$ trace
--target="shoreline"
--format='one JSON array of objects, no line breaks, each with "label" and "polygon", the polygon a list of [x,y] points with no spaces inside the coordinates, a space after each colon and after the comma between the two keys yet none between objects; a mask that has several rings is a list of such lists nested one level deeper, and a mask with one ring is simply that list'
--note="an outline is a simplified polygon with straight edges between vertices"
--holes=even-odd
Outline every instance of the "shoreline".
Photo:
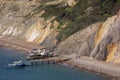
[{"label": "shoreline", "polygon": [[[92,72],[96,74],[102,75],[107,77],[108,75],[108,77],[120,79],[120,64],[110,63],[105,62],[96,60],[94,59],[92,59],[88,57],[80,57],[80,59],[76,59],[77,54],[76,56],[68,55],[70,56],[66,56],[68,57],[71,56],[72,58],[71,60],[64,62],[58,64],[68,67],[69,67],[80,70],[88,71]],[[42,48],[42,47],[36,44],[30,43],[19,41],[19,44],[18,41],[8,37],[3,37],[5,38],[0,38],[0,47],[3,48],[11,49],[22,53],[27,53],[25,54],[29,53],[29,51],[33,48]]]},{"label": "shoreline", "polygon": [[[78,70],[82,70],[95,73],[95,74],[102,75],[103,76],[112,78],[116,80],[116,79],[120,79],[120,65],[111,63],[107,63],[102,61],[98,61],[93,59],[88,58],[90,57],[83,57],[85,56],[81,57],[80,59],[73,59],[64,63],[65,66],[66,64],[69,68],[70,65],[70,67]],[[96,66],[96,63],[100,63],[98,64]]]}]

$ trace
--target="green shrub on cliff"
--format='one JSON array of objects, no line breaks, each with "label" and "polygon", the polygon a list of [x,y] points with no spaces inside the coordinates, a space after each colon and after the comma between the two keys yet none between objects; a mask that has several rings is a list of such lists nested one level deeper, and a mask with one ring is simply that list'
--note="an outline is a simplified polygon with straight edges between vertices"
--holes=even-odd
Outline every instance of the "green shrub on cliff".
[{"label": "green shrub on cliff", "polygon": [[[78,31],[83,29],[89,25],[96,22],[100,22],[106,20],[108,17],[113,15],[116,14],[120,7],[119,4],[120,6],[120,0],[76,0],[77,2],[77,4],[73,7],[71,7],[67,5],[64,3],[49,5],[45,5],[45,3],[50,2],[49,0],[44,0],[42,4],[39,4],[41,5],[37,7],[33,10],[33,14],[31,14],[27,15],[27,18],[29,18],[36,14],[38,14],[41,10],[45,10],[45,14],[44,14],[41,16],[47,19],[51,17],[52,16],[56,16],[56,18],[54,20],[58,21],[60,23],[58,28],[60,32],[56,38],[59,40],[57,41],[61,41]],[[62,29],[62,24],[63,26],[65,22],[68,22],[67,26],[63,28]],[[51,0],[51,1],[55,1],[56,0]]]}]

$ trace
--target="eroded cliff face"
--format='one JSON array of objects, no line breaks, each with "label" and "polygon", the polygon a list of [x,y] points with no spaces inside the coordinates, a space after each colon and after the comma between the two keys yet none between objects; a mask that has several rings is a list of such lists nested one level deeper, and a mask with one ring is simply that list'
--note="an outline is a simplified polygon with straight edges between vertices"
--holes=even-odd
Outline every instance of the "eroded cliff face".
[{"label": "eroded cliff face", "polygon": [[[118,14],[108,19],[106,22],[101,25],[102,26],[104,27],[99,27],[102,29],[101,38],[98,37],[99,34],[100,36],[100,31],[98,31],[96,38],[97,40],[98,38],[98,42],[97,44],[91,53],[93,55],[91,56],[96,56],[96,58],[100,59],[102,57],[99,55],[103,54],[106,55],[106,62],[110,62],[110,61],[118,63],[116,62],[119,62],[120,58],[120,51],[119,47],[120,49],[120,43],[119,45],[120,41],[119,42],[120,38],[120,13],[118,13]],[[97,53],[97,56],[96,55]]]},{"label": "eroded cliff face", "polygon": [[[40,14],[37,14],[28,19],[28,16],[33,13],[33,11],[36,7],[40,5],[40,2],[39,2],[35,0],[30,0],[32,1],[26,0],[0,0],[0,35],[3,36],[7,36],[12,37],[19,40],[23,40],[27,42],[31,42],[39,44],[43,44],[47,47],[54,47],[56,44],[56,38],[55,38],[58,33],[56,30],[56,27],[60,24],[56,21],[52,21],[54,22],[51,21],[55,18],[55,16],[51,16],[49,19],[45,20],[45,18],[40,17],[41,15],[45,13],[45,11],[43,10],[38,13]],[[47,43],[45,42],[49,42],[49,44]]]},{"label": "eroded cliff face", "polygon": [[94,46],[95,42],[93,42],[98,29],[101,24],[102,23],[98,23],[94,24],[85,29],[74,34],[65,40],[61,42],[55,50],[56,52],[66,54],[75,53],[81,55],[90,55],[90,53],[92,50]]},{"label": "eroded cliff face", "polygon": [[76,33],[68,38],[57,46],[56,51],[56,52],[61,53],[68,54],[72,52],[72,53],[76,53],[80,55],[84,55],[87,56],[92,57],[99,60],[103,60],[107,62],[114,62],[119,63],[120,61],[120,13],[118,13],[118,14],[114,16],[109,18],[103,23],[97,23],[93,25],[92,25],[85,29],[81,31]]},{"label": "eroded cliff face", "polygon": [[50,14],[48,13],[46,13],[44,6],[50,8],[47,6],[51,6],[58,5],[58,7],[63,7],[68,5],[69,7],[73,7],[78,3],[74,0],[50,0],[52,1],[32,0],[0,0],[0,35],[3,36],[8,36],[19,40],[23,40],[27,42],[30,42],[40,44],[46,46],[48,48],[53,48],[55,47],[57,42],[56,37],[56,36],[59,32],[58,31],[59,22],[55,20],[56,16],[55,15],[49,16],[49,18],[42,17],[42,15],[46,14]]}]

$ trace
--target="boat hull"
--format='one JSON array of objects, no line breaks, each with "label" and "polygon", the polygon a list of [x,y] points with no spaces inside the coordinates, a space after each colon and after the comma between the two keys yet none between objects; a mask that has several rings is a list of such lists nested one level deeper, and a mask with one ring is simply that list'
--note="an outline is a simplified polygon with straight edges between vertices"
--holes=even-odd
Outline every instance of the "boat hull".
[{"label": "boat hull", "polygon": [[28,65],[23,64],[21,65],[8,65],[4,67],[7,69],[9,69],[20,68],[27,66]]}]

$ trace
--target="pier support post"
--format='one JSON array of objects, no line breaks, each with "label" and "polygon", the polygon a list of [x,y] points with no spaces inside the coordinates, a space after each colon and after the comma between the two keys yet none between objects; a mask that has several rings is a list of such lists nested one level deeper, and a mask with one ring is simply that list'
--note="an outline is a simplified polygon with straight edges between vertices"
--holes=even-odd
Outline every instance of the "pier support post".
[{"label": "pier support post", "polygon": [[53,64],[55,64],[54,60],[53,59]]},{"label": "pier support post", "polygon": [[50,63],[48,59],[48,65]]},{"label": "pier support post", "polygon": [[41,61],[42,63],[43,65],[43,61]]}]

